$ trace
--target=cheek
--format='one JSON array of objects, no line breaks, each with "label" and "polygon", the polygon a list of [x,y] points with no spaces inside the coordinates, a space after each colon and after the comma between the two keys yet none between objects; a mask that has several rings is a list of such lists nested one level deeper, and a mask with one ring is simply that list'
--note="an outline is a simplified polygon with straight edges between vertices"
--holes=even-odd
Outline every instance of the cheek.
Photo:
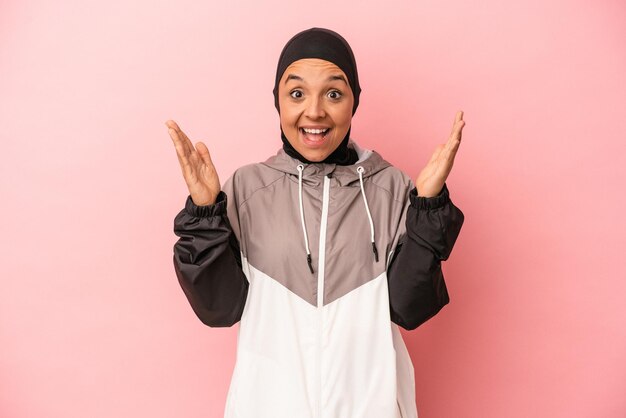
[{"label": "cheek", "polygon": [[347,100],[342,103],[342,107],[338,108],[335,116],[338,124],[347,125],[351,124],[353,101],[351,100]]},{"label": "cheek", "polygon": [[285,98],[279,96],[279,113],[281,122],[287,123],[293,119],[294,110],[293,103],[291,103]]},{"label": "cheek", "polygon": [[293,129],[294,122],[294,118],[292,113],[287,109],[283,109],[281,108],[280,118],[281,124],[282,125],[284,130],[287,129]]},{"label": "cheek", "polygon": [[291,123],[292,125],[294,122],[297,118],[298,113],[297,108],[296,108],[288,103],[286,103],[280,107],[280,115],[281,121],[285,122],[287,124]]},{"label": "cheek", "polygon": [[337,124],[345,127],[346,126],[350,125],[352,117],[351,107],[347,107],[343,109],[336,115],[336,119]]}]

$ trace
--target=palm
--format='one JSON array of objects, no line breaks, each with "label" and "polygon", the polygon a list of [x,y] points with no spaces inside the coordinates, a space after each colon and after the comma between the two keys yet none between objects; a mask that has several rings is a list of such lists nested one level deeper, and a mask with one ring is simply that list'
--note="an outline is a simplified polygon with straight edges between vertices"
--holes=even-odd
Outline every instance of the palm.
[{"label": "palm", "polygon": [[438,146],[425,167],[422,169],[415,182],[419,196],[432,197],[439,194],[452,168],[455,156],[461,141],[461,135],[465,122],[463,119],[463,112],[459,111],[456,116],[450,136],[447,142]]},{"label": "palm", "polygon": [[174,121],[168,120],[166,123],[171,138],[174,144],[183,175],[193,201],[198,206],[214,204],[221,189],[218,174],[213,164],[207,146],[202,142],[197,142],[195,148],[187,136],[178,126]]}]

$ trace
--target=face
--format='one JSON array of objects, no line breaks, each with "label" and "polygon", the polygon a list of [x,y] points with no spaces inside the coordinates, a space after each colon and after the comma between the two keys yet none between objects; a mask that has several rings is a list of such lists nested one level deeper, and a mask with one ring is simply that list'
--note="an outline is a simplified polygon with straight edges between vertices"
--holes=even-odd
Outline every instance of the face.
[{"label": "face", "polygon": [[281,127],[291,145],[303,156],[308,160],[318,162],[323,160],[337,148],[345,136],[351,123],[354,98],[346,75],[338,66],[328,61],[315,58],[308,58],[293,62],[282,75],[278,89]]}]

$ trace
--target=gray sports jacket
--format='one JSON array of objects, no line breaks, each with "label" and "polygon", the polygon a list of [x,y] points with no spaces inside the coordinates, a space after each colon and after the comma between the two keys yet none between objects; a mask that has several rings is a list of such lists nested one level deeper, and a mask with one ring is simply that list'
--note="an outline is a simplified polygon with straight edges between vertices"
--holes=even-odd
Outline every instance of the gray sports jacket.
[{"label": "gray sports jacket", "polygon": [[214,206],[196,206],[188,195],[184,209],[175,217],[174,230],[179,239],[174,246],[174,265],[177,278],[196,315],[208,326],[225,327],[239,322],[237,359],[226,403],[225,417],[303,417],[351,417],[400,418],[417,417],[413,367],[398,327],[412,330],[436,314],[449,300],[440,262],[449,257],[464,220],[464,214],[451,202],[446,184],[438,196],[427,198],[418,196],[412,180],[374,151],[363,149],[350,139],[360,158],[350,167],[324,163],[304,164],[280,150],[266,161],[241,167],[225,182]]}]

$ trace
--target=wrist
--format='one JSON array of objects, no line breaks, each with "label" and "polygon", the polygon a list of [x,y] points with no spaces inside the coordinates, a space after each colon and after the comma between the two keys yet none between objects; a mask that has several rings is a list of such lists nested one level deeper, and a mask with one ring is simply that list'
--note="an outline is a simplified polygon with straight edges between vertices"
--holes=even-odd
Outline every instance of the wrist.
[{"label": "wrist", "polygon": [[416,186],[412,189],[409,195],[411,205],[418,209],[435,209],[439,208],[443,206],[450,201],[449,192],[445,183],[440,192],[436,195],[431,197],[422,196],[418,194]]},{"label": "wrist", "polygon": [[197,205],[192,199],[191,195],[188,195],[185,205],[186,210],[190,215],[198,217],[206,217],[221,216],[226,213],[226,202],[227,198],[226,194],[222,191],[220,191],[216,198],[215,202],[211,204],[201,205]]}]

